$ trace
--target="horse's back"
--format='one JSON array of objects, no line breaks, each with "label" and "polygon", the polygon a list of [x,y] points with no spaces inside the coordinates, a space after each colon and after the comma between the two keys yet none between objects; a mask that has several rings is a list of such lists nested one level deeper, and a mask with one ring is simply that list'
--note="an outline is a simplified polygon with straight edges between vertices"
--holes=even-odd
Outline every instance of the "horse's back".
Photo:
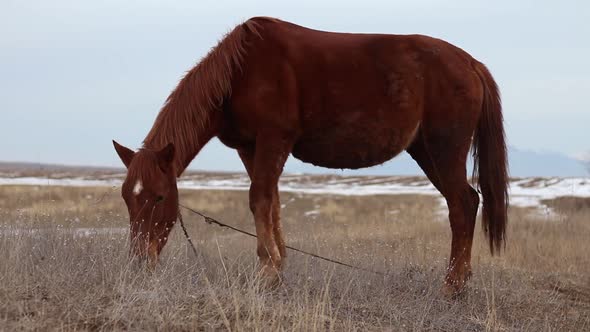
[{"label": "horse's back", "polygon": [[[365,34],[330,32],[315,30],[291,23],[269,18],[252,18],[261,28],[254,37],[249,51],[251,55],[247,64],[254,68],[249,74],[258,81],[260,89],[269,89],[263,85],[265,81],[279,89],[276,83],[276,77],[283,74],[283,81],[291,81],[297,93],[300,111],[316,114],[338,112],[355,109],[368,111],[381,108],[404,107],[414,99],[439,100],[460,91],[469,90],[478,79],[473,68],[474,59],[463,50],[443,40],[423,35]],[[250,85],[248,89],[257,88]]]},{"label": "horse's back", "polygon": [[241,83],[234,88],[241,109],[236,116],[244,123],[251,123],[249,130],[253,136],[258,126],[282,128],[297,136],[292,155],[304,161],[329,168],[361,168],[383,163],[405,149],[412,141],[424,117],[434,112],[434,117],[448,111],[442,104],[457,105],[463,103],[457,92],[475,95],[473,84],[472,58],[462,50],[439,39],[417,35],[355,34],[318,31],[275,19],[253,18],[258,28],[251,41]]}]

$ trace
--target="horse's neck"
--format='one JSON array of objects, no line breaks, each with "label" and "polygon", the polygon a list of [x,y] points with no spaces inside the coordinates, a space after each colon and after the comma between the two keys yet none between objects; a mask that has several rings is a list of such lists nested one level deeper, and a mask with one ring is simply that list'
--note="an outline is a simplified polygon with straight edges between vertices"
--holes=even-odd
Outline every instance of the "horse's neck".
[{"label": "horse's neck", "polygon": [[241,26],[235,29],[226,37],[196,66],[188,72],[168,98],[154,125],[144,141],[144,145],[149,148],[156,149],[162,148],[172,141],[175,146],[175,164],[177,175],[181,174],[204,146],[211,138],[217,135],[222,116],[222,105],[225,97],[231,93],[232,73],[240,67],[241,55],[244,46],[243,42],[249,32]]},{"label": "horse's neck", "polygon": [[209,115],[207,120],[197,123],[188,123],[179,124],[172,128],[164,126],[160,126],[152,128],[153,135],[149,135],[144,142],[144,147],[155,150],[160,149],[170,142],[173,142],[175,147],[175,154],[174,163],[177,175],[180,176],[205,145],[214,137],[218,134],[219,123],[221,119],[220,110],[212,110]]},{"label": "horse's neck", "polygon": [[176,164],[177,176],[180,176],[189,165],[195,158],[205,145],[214,137],[218,135],[219,116],[220,112],[216,111],[212,111],[210,117],[204,126],[200,129],[195,129],[197,132],[197,139],[196,144],[189,148],[185,150],[179,149],[180,150],[176,158]]}]

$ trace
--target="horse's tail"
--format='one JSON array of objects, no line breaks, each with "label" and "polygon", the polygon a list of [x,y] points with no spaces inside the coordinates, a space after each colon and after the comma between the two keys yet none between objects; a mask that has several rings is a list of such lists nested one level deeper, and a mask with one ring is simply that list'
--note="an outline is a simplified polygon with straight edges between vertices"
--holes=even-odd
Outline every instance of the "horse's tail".
[{"label": "horse's tail", "polygon": [[508,194],[507,188],[508,184],[508,164],[500,94],[497,85],[488,69],[481,63],[475,62],[474,68],[483,84],[483,100],[482,111],[473,137],[474,178],[478,177],[478,182],[483,198],[482,222],[484,233],[488,236],[491,253],[498,252],[505,246],[505,235],[507,220]]}]

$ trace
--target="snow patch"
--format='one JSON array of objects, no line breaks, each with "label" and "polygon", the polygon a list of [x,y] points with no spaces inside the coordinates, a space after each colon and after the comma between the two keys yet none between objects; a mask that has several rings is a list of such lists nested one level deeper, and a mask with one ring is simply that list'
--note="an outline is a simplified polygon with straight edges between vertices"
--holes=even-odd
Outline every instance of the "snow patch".
[{"label": "snow patch", "polygon": [[[439,197],[441,202],[441,208],[446,208],[446,203],[438,191],[429,181],[416,179],[408,182],[406,177],[391,176],[387,177],[327,177],[291,174],[282,177],[279,186],[280,191],[305,194],[323,194],[353,196],[413,194],[418,195],[430,195]],[[570,178],[550,177],[552,178],[524,178],[511,180],[509,190],[511,205],[521,207],[544,207],[541,200],[552,199],[565,196],[590,197],[590,177]],[[204,190],[250,190],[250,180],[246,174],[226,174],[212,176],[190,176],[178,182],[178,187],[183,189]],[[31,177],[5,177],[0,179],[0,185],[66,186],[82,187],[87,186],[119,186],[123,182],[119,179],[111,178],[101,180],[78,178],[67,178],[55,179]]]}]

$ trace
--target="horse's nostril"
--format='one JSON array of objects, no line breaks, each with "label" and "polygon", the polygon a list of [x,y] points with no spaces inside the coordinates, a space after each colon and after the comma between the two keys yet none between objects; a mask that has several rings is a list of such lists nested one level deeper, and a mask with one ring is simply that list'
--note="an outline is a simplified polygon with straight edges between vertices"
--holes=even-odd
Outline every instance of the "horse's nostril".
[{"label": "horse's nostril", "polygon": [[160,202],[165,198],[163,196],[159,195],[158,197],[157,195],[156,202]]}]

